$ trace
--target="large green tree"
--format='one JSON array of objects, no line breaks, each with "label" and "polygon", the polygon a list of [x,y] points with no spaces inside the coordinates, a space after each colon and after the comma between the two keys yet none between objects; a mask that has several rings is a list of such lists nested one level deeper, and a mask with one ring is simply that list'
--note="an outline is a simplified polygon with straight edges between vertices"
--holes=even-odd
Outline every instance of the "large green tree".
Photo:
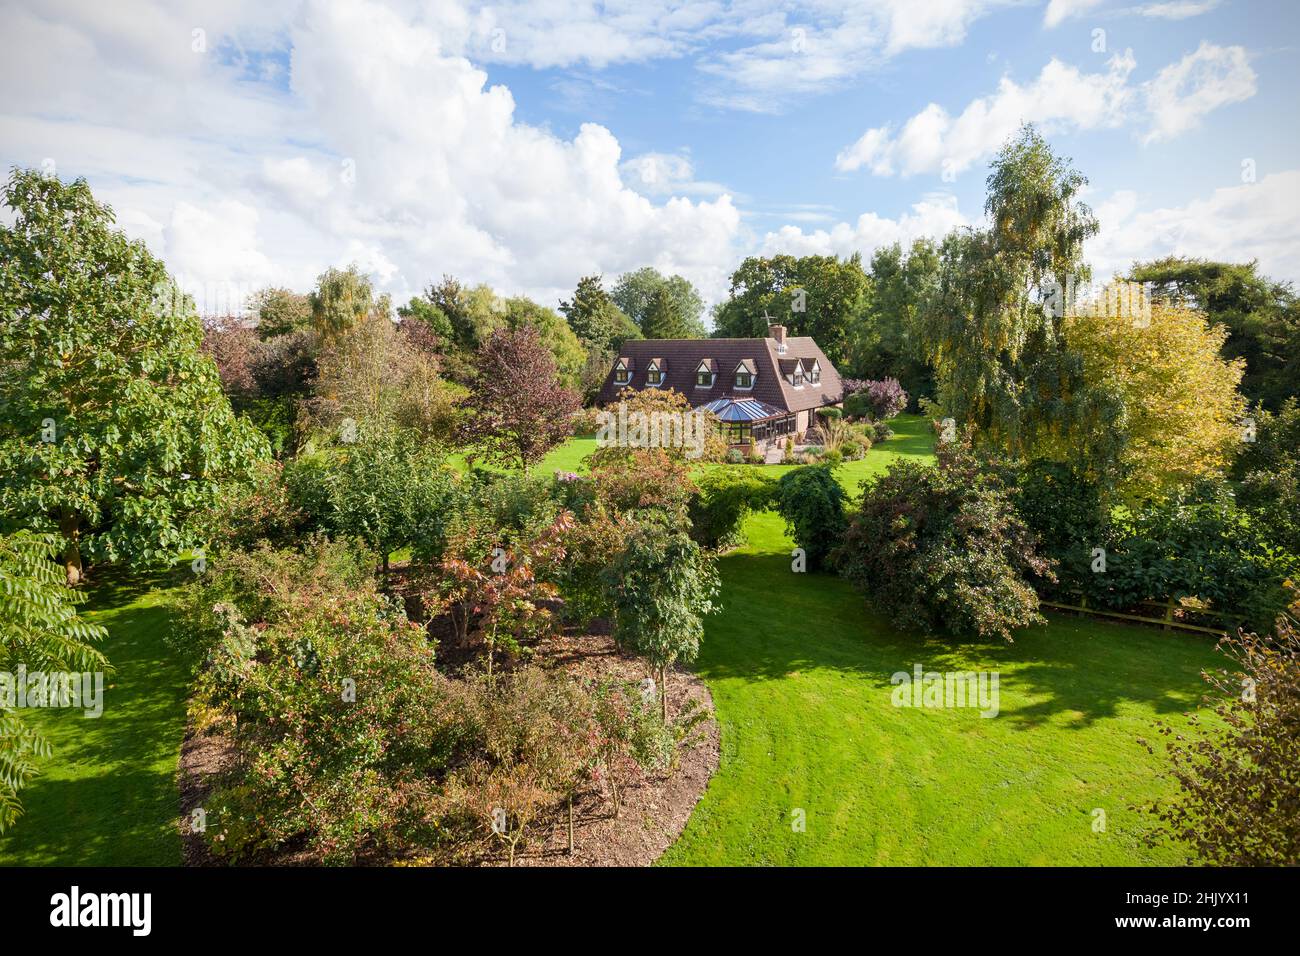
[{"label": "large green tree", "polygon": [[370,279],[354,264],[343,269],[329,268],[318,278],[317,287],[309,296],[312,322],[318,332],[325,337],[335,336],[345,332],[368,315],[375,306]]},{"label": "large green tree", "polygon": [[648,339],[682,339],[696,337],[691,334],[693,330],[683,314],[679,305],[666,287],[661,287],[654,292],[643,320],[642,330]]},{"label": "large green tree", "polygon": [[785,325],[791,335],[811,335],[833,363],[840,363],[847,354],[853,329],[866,307],[871,281],[862,268],[860,256],[856,253],[845,260],[830,256],[796,256],[748,257],[732,275],[729,300],[720,306],[715,315],[715,335],[739,338],[767,336],[768,321]]},{"label": "large green tree", "polygon": [[1228,333],[1222,351],[1225,359],[1243,358],[1247,365],[1240,389],[1249,400],[1262,402],[1268,409],[1277,410],[1288,397],[1300,397],[1300,302],[1288,283],[1277,282],[1259,274],[1257,263],[1229,263],[1173,256],[1134,265],[1129,276],[1132,281],[1151,284],[1153,297],[1202,311],[1211,323],[1224,326]]},{"label": "large green tree", "polygon": [[312,328],[312,304],[309,296],[296,293],[281,287],[266,287],[255,292],[249,299],[248,306],[255,314],[257,336],[264,340]]},{"label": "large green tree", "polygon": [[618,350],[625,340],[643,337],[640,328],[616,304],[604,288],[600,276],[593,275],[580,278],[571,301],[561,301],[559,308],[566,318],[572,331],[588,349],[607,350]]},{"label": "large green tree", "polygon": [[1088,180],[1053,150],[1031,125],[1025,127],[1000,150],[988,179],[985,211],[991,226],[952,233],[943,242],[938,286],[921,318],[922,336],[935,371],[940,401],[958,422],[978,426],[980,435],[995,440],[1012,453],[1027,453],[1041,439],[1069,430],[1072,416],[1095,415],[1081,390],[1082,364],[1062,345],[1060,328],[1067,311],[1064,292],[1087,282],[1091,275],[1083,259],[1083,243],[1099,229],[1095,217],[1079,197]]},{"label": "large green tree", "polygon": [[871,291],[860,319],[851,329],[847,370],[857,377],[876,380],[891,377],[897,378],[910,396],[932,396],[934,390],[933,377],[919,332],[919,320],[937,289],[940,264],[938,246],[930,239],[920,238],[906,252],[899,242],[876,249],[870,264]]},{"label": "large green tree", "polygon": [[0,519],[8,525],[60,531],[67,580],[74,584],[82,577],[83,557],[144,563],[165,561],[204,542],[206,529],[201,518],[227,483],[245,481],[268,451],[264,437],[231,410],[212,360],[201,352],[202,328],[189,299],[181,294],[158,259],[114,229],[112,210],[96,201],[84,179],[67,184],[33,170],[14,170],[5,189],[5,203],[13,210],[13,225],[0,226]]},{"label": "large green tree", "polygon": [[631,318],[648,338],[653,337],[647,330],[647,320],[654,304],[656,293],[662,290],[671,298],[676,312],[681,318],[688,334],[680,337],[701,338],[706,335],[702,319],[704,308],[703,298],[691,283],[681,275],[665,276],[653,267],[645,267],[621,276],[615,284],[611,293],[612,300],[625,314]]}]

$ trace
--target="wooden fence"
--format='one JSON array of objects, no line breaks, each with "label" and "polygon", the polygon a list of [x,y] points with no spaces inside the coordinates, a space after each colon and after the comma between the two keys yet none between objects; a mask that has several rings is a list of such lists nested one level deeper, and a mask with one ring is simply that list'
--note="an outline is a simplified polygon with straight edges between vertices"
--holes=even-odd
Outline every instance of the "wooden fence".
[{"label": "wooden fence", "polygon": [[1041,605],[1048,608],[1159,626],[1166,630],[1179,630],[1225,636],[1227,632],[1222,626],[1217,628],[1188,623],[1174,617],[1175,612],[1181,610],[1203,616],[1224,620],[1225,616],[1213,610],[1186,606],[1170,601],[1161,602],[1151,601],[1138,602],[1140,607],[1149,608],[1161,614],[1157,617],[1088,607],[1086,596],[1080,595],[1078,604],[1067,604],[1044,600],[1040,600]]}]

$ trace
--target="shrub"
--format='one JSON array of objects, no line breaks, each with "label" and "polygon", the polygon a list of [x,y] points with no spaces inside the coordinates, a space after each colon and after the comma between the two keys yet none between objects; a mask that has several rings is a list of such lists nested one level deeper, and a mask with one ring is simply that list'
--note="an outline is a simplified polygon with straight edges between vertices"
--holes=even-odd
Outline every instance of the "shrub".
[{"label": "shrub", "polygon": [[[236,762],[209,799],[207,837],[214,854],[238,860],[301,838],[310,852],[329,862],[353,862],[366,847],[382,848],[417,835],[409,826],[427,795],[409,788],[413,776],[427,778],[445,768],[456,755],[456,735],[439,729],[437,704],[443,680],[433,668],[433,651],[421,628],[408,623],[398,607],[375,591],[372,579],[330,567],[338,546],[324,546],[311,556],[264,551],[249,556],[217,584],[235,599],[204,609],[222,629],[209,637],[206,666],[198,681],[197,701],[228,731],[236,747]],[[251,579],[260,563],[268,575],[262,584]]]},{"label": "shrub", "polygon": [[779,481],[776,492],[776,505],[797,545],[804,550],[809,570],[817,570],[825,566],[829,555],[840,539],[845,527],[844,504],[845,492],[836,479],[831,465],[809,465],[787,472]]},{"label": "shrub", "polygon": [[872,418],[881,421],[895,417],[907,407],[908,395],[897,379],[888,377],[882,380],[867,382],[864,392],[870,405]]},{"label": "shrub", "polygon": [[1295,769],[1300,763],[1300,736],[1294,731],[1300,724],[1300,636],[1292,620],[1282,619],[1271,638],[1247,633],[1225,637],[1218,646],[1232,664],[1204,678],[1223,695],[1215,710],[1218,719],[1208,726],[1194,714],[1189,722],[1203,732],[1186,735],[1160,723],[1159,732],[1167,739],[1174,777],[1182,790],[1173,803],[1147,807],[1164,826],[1149,842],[1165,837],[1184,843],[1195,862],[1216,866],[1295,866],[1300,863],[1300,810]]},{"label": "shrub", "polygon": [[847,396],[843,399],[843,413],[845,417],[852,419],[864,419],[872,417],[873,406],[866,391],[860,391]]},{"label": "shrub", "polygon": [[1253,409],[1251,415],[1257,429],[1242,446],[1242,451],[1234,467],[1234,473],[1241,481],[1238,499],[1242,507],[1253,515],[1262,531],[1271,542],[1294,555],[1300,555],[1300,403],[1290,398],[1275,415],[1264,408]]},{"label": "shrub", "polygon": [[695,489],[685,459],[672,457],[664,449],[610,448],[599,450],[591,456],[591,470],[599,499],[612,510],[619,512],[650,508],[673,512],[683,511]]},{"label": "shrub", "polygon": [[862,502],[833,557],[841,572],[898,622],[930,632],[946,631],[959,636],[1000,637],[1010,642],[1012,629],[1041,622],[1037,597],[1026,576],[1051,577],[1050,564],[1035,552],[1032,534],[1015,512],[1009,495],[995,477],[980,470],[965,445],[940,450],[938,468],[900,460],[864,487]]},{"label": "shrub", "polygon": [[872,429],[872,437],[875,442],[882,442],[891,439],[895,434],[885,421],[878,421],[873,424]]},{"label": "shrub", "polygon": [[838,419],[843,417],[844,413],[843,409],[835,406],[825,406],[817,409],[817,414],[824,419]]},{"label": "shrub", "polygon": [[1040,552],[1055,561],[1061,591],[1067,593],[1082,589],[1095,583],[1089,579],[1092,549],[1104,545],[1110,535],[1100,485],[1072,465],[1044,460],[1037,460],[1024,465],[1015,476],[1017,511],[1038,540]]},{"label": "shrub", "polygon": [[661,715],[667,723],[667,670],[678,660],[691,661],[696,657],[703,632],[703,618],[716,610],[713,601],[720,589],[714,561],[689,535],[689,525],[682,516],[650,512],[639,516],[620,554],[605,572],[615,611],[613,634],[618,643],[644,656],[659,673]]},{"label": "shrub", "polygon": [[715,549],[733,546],[744,541],[742,529],[744,519],[750,512],[766,510],[771,505],[775,487],[773,480],[751,470],[715,469],[697,479],[697,492],[690,500],[689,511],[693,539],[706,548]]},{"label": "shrub", "polygon": [[1267,633],[1286,601],[1285,582],[1300,572],[1296,557],[1268,543],[1266,530],[1243,509],[1236,507],[1229,484],[1218,480],[1203,480],[1167,496],[1133,508],[1116,509],[1108,528],[1105,572],[1081,575],[1088,600],[1100,606],[1129,610],[1143,601],[1199,599],[1224,616],[1227,627],[1243,625]]}]

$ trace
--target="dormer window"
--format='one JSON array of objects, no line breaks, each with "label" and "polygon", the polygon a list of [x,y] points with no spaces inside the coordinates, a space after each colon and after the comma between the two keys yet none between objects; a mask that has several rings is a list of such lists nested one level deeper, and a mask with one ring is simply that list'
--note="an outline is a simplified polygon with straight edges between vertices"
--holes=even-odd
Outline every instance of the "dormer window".
[{"label": "dormer window", "polygon": [[704,360],[698,365],[696,373],[696,386],[708,388],[713,387],[716,376],[712,360]]},{"label": "dormer window", "polygon": [[647,385],[653,387],[661,386],[663,382],[666,365],[663,359],[655,358],[648,363],[646,373]]},{"label": "dormer window", "polygon": [[630,379],[630,366],[628,362],[625,358],[620,358],[616,363],[614,370],[614,383],[621,385],[625,385],[629,383]]},{"label": "dormer window", "polygon": [[753,367],[746,361],[738,365],[735,371],[735,387],[738,389],[749,389],[753,388],[755,376]]},{"label": "dormer window", "polygon": [[801,362],[797,362],[792,377],[792,384],[797,388],[802,388],[804,381],[804,370]]},{"label": "dormer window", "polygon": [[820,366],[817,360],[814,360],[808,375],[810,382],[817,385],[820,381]]}]

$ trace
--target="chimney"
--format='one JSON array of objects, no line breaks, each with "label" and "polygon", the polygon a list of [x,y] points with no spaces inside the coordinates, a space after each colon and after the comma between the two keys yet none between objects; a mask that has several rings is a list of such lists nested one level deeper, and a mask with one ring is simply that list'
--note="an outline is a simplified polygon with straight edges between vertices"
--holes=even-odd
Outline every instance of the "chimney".
[{"label": "chimney", "polygon": [[775,340],[779,345],[783,345],[785,341],[785,334],[786,330],[784,325],[776,324],[769,324],[768,329],[769,337]]}]

